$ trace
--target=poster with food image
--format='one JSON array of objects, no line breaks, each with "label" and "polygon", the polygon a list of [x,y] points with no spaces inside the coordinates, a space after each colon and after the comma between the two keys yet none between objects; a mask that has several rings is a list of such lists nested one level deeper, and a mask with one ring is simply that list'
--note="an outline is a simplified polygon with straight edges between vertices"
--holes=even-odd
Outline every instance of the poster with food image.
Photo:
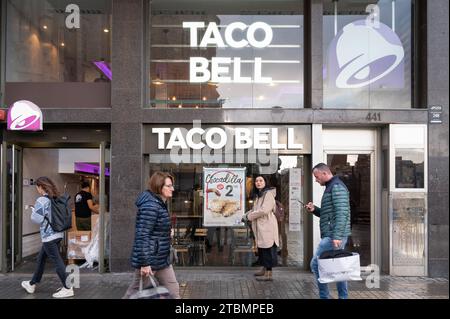
[{"label": "poster with food image", "polygon": [[230,227],[243,225],[241,221],[245,210],[245,176],[246,168],[203,168],[204,188],[204,220],[203,222],[204,226],[213,226],[217,227],[222,226]]}]

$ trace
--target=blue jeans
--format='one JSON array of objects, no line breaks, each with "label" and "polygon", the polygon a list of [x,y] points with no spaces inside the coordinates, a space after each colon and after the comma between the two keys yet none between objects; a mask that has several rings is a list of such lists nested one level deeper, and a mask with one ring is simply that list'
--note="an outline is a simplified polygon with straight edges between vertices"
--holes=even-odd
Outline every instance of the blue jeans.
[{"label": "blue jeans", "polygon": [[[311,269],[315,276],[319,290],[319,294],[321,299],[329,299],[330,297],[328,286],[328,284],[323,284],[318,281],[319,276],[318,267],[318,257],[325,251],[337,249],[344,249],[345,245],[347,241],[347,237],[343,239],[340,246],[337,248],[333,246],[332,239],[329,237],[322,238],[312,259],[310,265]],[[336,282],[337,287],[339,299],[348,299],[348,293],[347,282]]]},{"label": "blue jeans", "polygon": [[66,288],[70,288],[66,286],[66,281],[67,275],[65,265],[63,260],[59,252],[59,245],[62,239],[56,239],[49,242],[44,242],[41,249],[37,259],[37,267],[30,282],[31,285],[33,285],[40,282],[42,278],[44,271],[47,258],[51,260],[55,266],[57,274],[62,284]]}]

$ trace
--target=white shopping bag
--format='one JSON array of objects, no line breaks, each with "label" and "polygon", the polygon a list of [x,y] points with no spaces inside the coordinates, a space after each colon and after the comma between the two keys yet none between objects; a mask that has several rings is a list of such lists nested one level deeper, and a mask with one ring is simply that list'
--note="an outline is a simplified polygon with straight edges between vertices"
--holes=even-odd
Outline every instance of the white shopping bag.
[{"label": "white shopping bag", "polygon": [[90,243],[85,247],[81,250],[85,256],[86,263],[79,267],[82,268],[93,268],[94,264],[94,262],[98,262],[99,248],[99,219],[97,219],[96,225],[92,225],[92,235]]},{"label": "white shopping bag", "polygon": [[331,258],[323,259],[319,258],[318,261],[319,279],[317,280],[321,283],[327,283],[345,281],[355,281],[362,280],[360,273],[360,257],[358,253],[352,253],[351,256]]}]

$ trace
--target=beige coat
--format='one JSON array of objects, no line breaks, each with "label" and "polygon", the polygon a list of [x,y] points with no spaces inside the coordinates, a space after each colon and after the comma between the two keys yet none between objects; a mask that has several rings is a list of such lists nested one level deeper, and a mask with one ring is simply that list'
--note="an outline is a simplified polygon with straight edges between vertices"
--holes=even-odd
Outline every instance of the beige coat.
[{"label": "beige coat", "polygon": [[276,203],[275,204],[276,189],[270,189],[260,198],[258,198],[254,204],[253,209],[248,212],[248,218],[252,223],[252,229],[256,238],[256,243],[258,248],[271,248],[274,243],[279,247],[279,241],[278,226],[276,217],[274,214]]}]

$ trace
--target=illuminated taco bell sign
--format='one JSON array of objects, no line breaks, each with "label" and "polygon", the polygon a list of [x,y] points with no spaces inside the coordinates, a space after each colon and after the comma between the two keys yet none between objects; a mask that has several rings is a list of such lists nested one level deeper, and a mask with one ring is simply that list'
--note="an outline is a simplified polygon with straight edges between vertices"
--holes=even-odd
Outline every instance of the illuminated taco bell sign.
[{"label": "illuminated taco bell sign", "polygon": [[7,129],[14,131],[43,131],[43,116],[41,111],[39,107],[33,103],[25,100],[15,102],[8,110],[7,125]]},{"label": "illuminated taco bell sign", "polygon": [[330,86],[342,89],[356,89],[369,86],[374,89],[381,88],[404,88],[404,59],[405,53],[401,41],[396,33],[386,25],[380,22],[374,25],[366,22],[368,20],[358,20],[346,25],[336,36],[330,44],[328,55],[328,73]]},{"label": "illuminated taco bell sign", "polygon": [[[262,22],[257,22],[247,25],[242,22],[233,22],[226,26],[223,38],[220,32],[219,27],[215,22],[211,22],[207,25],[203,22],[183,22],[183,28],[189,30],[191,48],[205,48],[210,47],[240,49],[249,46],[256,49],[261,49],[270,45],[273,39],[273,30],[269,24]],[[205,83],[210,81],[218,83],[272,83],[272,77],[264,77],[262,74],[262,57],[256,57],[251,61],[254,65],[254,71],[252,77],[241,75],[241,65],[243,62],[240,57],[212,57],[210,62],[206,57],[190,57],[190,83]],[[199,30],[207,27],[201,39],[198,38]],[[260,39],[256,37],[256,33],[260,33],[264,36]]]}]

